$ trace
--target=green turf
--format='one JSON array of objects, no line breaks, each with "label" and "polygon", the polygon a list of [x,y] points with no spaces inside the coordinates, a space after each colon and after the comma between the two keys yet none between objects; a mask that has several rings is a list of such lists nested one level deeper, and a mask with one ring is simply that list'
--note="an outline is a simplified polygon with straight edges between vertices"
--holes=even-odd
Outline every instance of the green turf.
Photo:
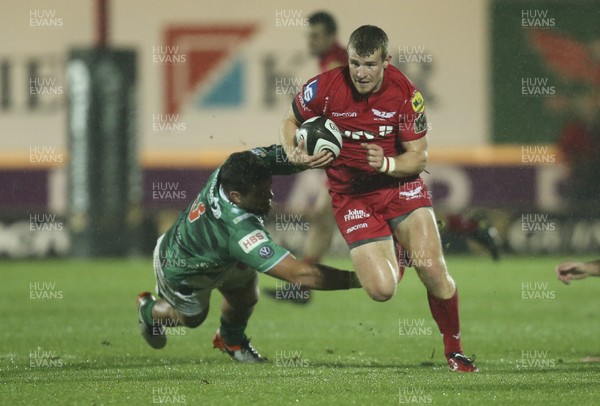
[{"label": "green turf", "polygon": [[[425,293],[413,270],[409,270],[391,302],[373,303],[362,290],[343,292],[315,292],[312,304],[303,307],[263,297],[255,311],[248,332],[257,348],[272,361],[265,365],[237,365],[211,347],[211,338],[217,326],[219,295],[214,293],[210,317],[198,330],[176,329],[165,349],[156,352],[145,344],[138,332],[135,296],[140,290],[152,290],[154,284],[150,260],[3,262],[1,266],[0,303],[2,326],[0,334],[0,405],[25,404],[209,404],[230,405],[253,404],[359,405],[424,404],[597,404],[600,363],[581,363],[583,357],[600,354],[598,312],[600,280],[585,280],[566,287],[554,279],[553,268],[558,258],[508,258],[495,265],[486,258],[449,257],[449,267],[460,288],[463,339],[467,356],[476,353],[480,374],[457,374],[449,372],[443,361],[441,340],[428,310]],[[261,275],[261,286],[275,286],[275,280]],[[331,261],[334,265],[349,267],[347,262]],[[52,297],[46,300],[31,299],[37,295]],[[539,298],[523,299],[527,295]]]}]

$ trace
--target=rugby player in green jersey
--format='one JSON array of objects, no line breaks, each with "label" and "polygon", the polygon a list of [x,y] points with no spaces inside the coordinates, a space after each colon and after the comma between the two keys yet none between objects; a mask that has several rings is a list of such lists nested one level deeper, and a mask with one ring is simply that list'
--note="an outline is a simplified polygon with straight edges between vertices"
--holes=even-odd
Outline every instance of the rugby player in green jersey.
[{"label": "rugby player in green jersey", "polygon": [[[235,360],[242,362],[261,362],[266,360],[251,345],[245,333],[248,320],[258,299],[257,274],[263,273],[309,289],[324,290],[341,290],[362,287],[354,273],[318,264],[309,264],[298,260],[284,248],[275,244],[266,230],[264,223],[271,206],[272,192],[272,175],[288,175],[302,170],[289,161],[281,146],[274,145],[267,148],[256,148],[250,151],[234,153],[210,177],[204,187],[167,232],[158,239],[154,252],[154,268],[158,300],[149,292],[142,292],[137,298],[140,328],[143,337],[150,346],[159,349],[166,345],[166,328],[175,326],[198,327],[205,319],[208,313],[211,292],[216,288],[222,295],[220,327],[213,339],[214,348],[218,348]],[[299,153],[300,145],[292,154]]]}]

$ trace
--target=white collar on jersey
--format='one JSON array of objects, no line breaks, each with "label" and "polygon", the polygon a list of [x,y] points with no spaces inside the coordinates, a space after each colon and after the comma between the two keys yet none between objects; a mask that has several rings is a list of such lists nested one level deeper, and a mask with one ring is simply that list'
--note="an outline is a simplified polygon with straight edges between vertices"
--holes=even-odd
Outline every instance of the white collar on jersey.
[{"label": "white collar on jersey", "polygon": [[[243,220],[247,219],[245,218],[255,217],[259,220],[261,224],[264,224],[264,220],[259,216],[250,212],[246,212],[236,217],[232,220],[233,224],[237,224]],[[233,210],[236,211],[245,210],[236,205],[235,203],[231,202],[227,195],[225,194],[224,190],[220,184],[219,189],[219,194],[225,201],[234,206],[236,206],[237,207]]]},{"label": "white collar on jersey", "polygon": [[236,205],[234,203],[230,201],[230,200],[224,191],[224,190],[222,186],[223,185],[219,185],[219,195],[227,202],[232,205]]}]

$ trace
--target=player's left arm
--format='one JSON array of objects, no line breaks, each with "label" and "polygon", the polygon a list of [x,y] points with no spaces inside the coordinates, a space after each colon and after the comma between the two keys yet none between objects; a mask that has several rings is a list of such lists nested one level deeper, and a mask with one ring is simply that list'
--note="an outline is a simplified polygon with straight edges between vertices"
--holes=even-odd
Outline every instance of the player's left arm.
[{"label": "player's left arm", "polygon": [[351,272],[320,264],[311,264],[295,259],[292,255],[288,255],[264,273],[276,278],[287,281],[293,284],[298,284],[304,288],[308,289],[323,290],[344,290],[358,288],[362,286],[355,272]]},{"label": "player's left arm", "polygon": [[298,260],[286,249],[274,243],[267,231],[261,227],[256,217],[248,217],[238,224],[235,232],[229,243],[229,251],[234,258],[261,273],[265,273],[276,278],[285,280],[291,283],[297,283],[308,289],[327,290],[342,290],[362,287],[355,273],[319,264],[313,265]]},{"label": "player's left arm", "polygon": [[401,142],[404,152],[396,156],[385,156],[382,147],[374,143],[365,143],[361,144],[362,148],[366,150],[368,164],[382,173],[386,173],[391,176],[400,178],[417,175],[424,171],[428,160],[428,144],[426,135],[416,140]]}]

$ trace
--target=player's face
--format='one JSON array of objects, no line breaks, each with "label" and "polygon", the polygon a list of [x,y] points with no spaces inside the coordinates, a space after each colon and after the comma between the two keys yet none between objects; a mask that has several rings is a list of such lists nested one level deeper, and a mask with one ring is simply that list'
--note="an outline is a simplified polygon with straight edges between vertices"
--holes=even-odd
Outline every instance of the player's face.
[{"label": "player's face", "polygon": [[248,193],[240,196],[240,203],[237,205],[250,212],[259,215],[264,215],[268,214],[271,208],[271,202],[273,195],[271,188],[272,186],[272,178],[258,183],[252,187]]},{"label": "player's face", "polygon": [[314,24],[309,26],[308,33],[308,45],[311,55],[319,57],[326,53],[331,46],[334,40],[334,36],[327,33],[323,24]]},{"label": "player's face", "polygon": [[387,67],[391,58],[390,54],[383,60],[381,48],[369,56],[359,56],[353,47],[349,46],[348,51],[350,76],[356,90],[362,95],[366,95],[379,90],[383,81],[384,71]]}]

